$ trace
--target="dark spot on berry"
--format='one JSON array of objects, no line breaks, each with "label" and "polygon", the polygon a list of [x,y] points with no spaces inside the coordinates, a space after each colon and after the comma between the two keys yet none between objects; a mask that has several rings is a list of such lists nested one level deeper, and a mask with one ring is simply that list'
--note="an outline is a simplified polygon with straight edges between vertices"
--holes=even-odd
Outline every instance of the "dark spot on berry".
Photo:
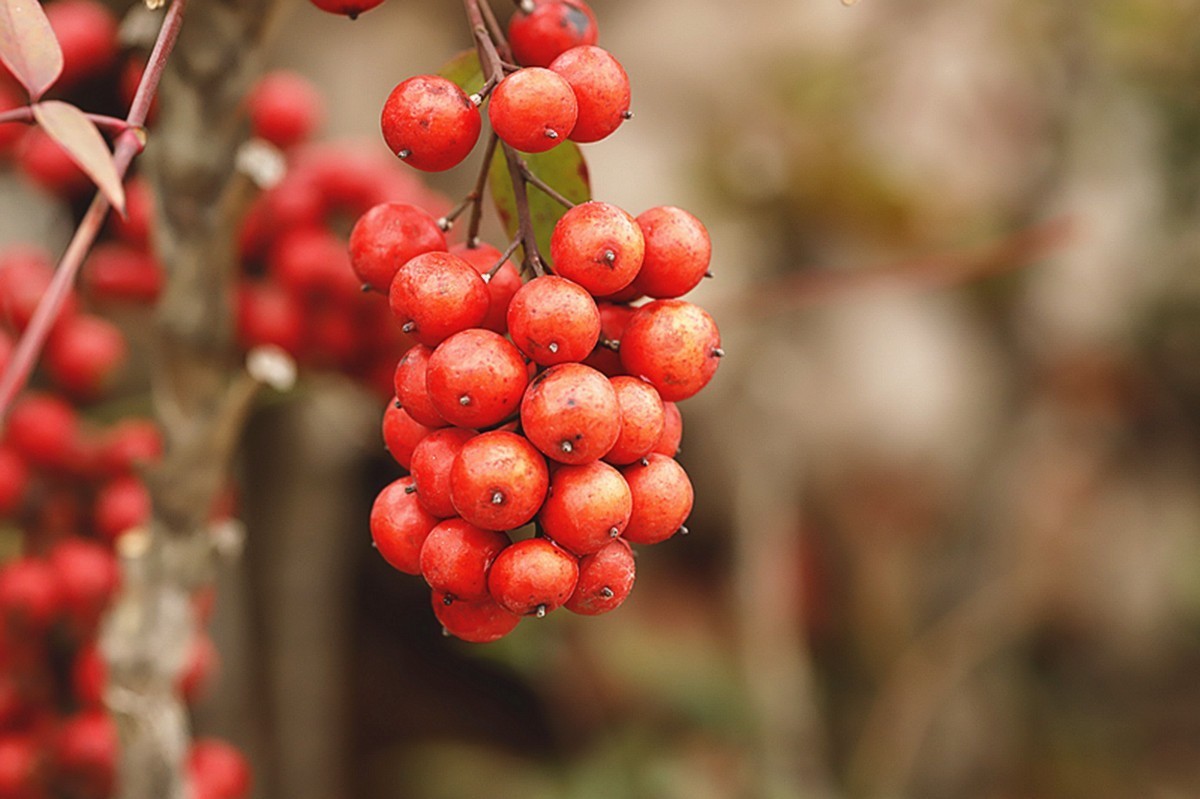
[{"label": "dark spot on berry", "polygon": [[568,6],[561,22],[563,27],[570,27],[574,32],[577,37],[581,39],[587,35],[590,25],[590,21],[586,13],[582,10],[576,7],[572,7]]}]

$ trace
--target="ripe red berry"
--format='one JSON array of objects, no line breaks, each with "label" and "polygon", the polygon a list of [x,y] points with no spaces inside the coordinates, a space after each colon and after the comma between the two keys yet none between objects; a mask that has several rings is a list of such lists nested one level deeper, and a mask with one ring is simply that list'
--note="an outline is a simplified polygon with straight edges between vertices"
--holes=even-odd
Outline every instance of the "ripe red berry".
[{"label": "ripe red berry", "polygon": [[434,75],[420,75],[405,80],[394,88],[385,102],[381,117],[381,125],[384,138],[391,151],[411,166],[426,171],[442,171],[454,167],[466,158],[478,139],[482,123],[478,108],[457,85],[445,78]]},{"label": "ripe red berry", "polygon": [[488,104],[489,120],[497,136],[515,149],[529,153],[539,153],[552,149],[568,137],[575,125],[578,113],[577,101],[569,83],[558,74],[542,67],[529,67],[510,74],[501,81],[493,91]]},{"label": "ripe red berry", "polygon": [[252,779],[250,767],[240,752],[228,743],[214,738],[201,738],[193,743],[188,755],[187,770],[194,794],[194,799],[242,799],[250,794]]},{"label": "ripe red berry", "polygon": [[398,570],[413,575],[420,574],[419,554],[425,539],[439,520],[422,507],[417,498],[413,477],[403,477],[390,484],[381,491],[372,506],[369,525],[372,538],[376,548],[387,563]]},{"label": "ripe red berry", "polygon": [[584,143],[599,141],[614,132],[629,115],[630,99],[630,86],[628,76],[618,61],[606,50],[593,46],[581,46],[569,49],[561,54],[549,65],[549,69],[562,76],[571,86],[577,100],[578,112],[577,120],[569,138],[573,141]]},{"label": "ripe red berry", "polygon": [[98,534],[108,541],[112,542],[129,530],[142,525],[149,519],[152,507],[149,493],[145,486],[136,476],[126,475],[112,480],[98,492],[94,508],[94,525]]},{"label": "ripe red berry", "polygon": [[624,532],[624,536],[629,542],[649,545],[665,540],[679,531],[691,511],[694,497],[692,486],[682,466],[672,459],[652,452],[645,460],[622,469],[622,473],[631,491],[633,506],[630,521]]},{"label": "ripe red berry", "polygon": [[613,347],[618,346],[625,327],[635,310],[627,305],[608,302],[597,302],[601,323],[601,341],[583,362],[610,377],[626,374],[618,353]]},{"label": "ripe red berry", "polygon": [[418,442],[432,431],[429,427],[422,425],[414,420],[393,401],[385,409],[382,425],[383,438],[387,449],[394,459],[405,468],[409,468],[413,451]]},{"label": "ripe red berry", "polygon": [[616,539],[593,554],[581,558],[579,565],[579,578],[574,592],[564,605],[570,611],[585,615],[597,615],[608,612],[621,605],[631,591],[634,583],[636,570],[633,552],[624,539]]},{"label": "ripe red berry", "polygon": [[210,636],[202,631],[197,631],[193,636],[187,652],[184,668],[178,678],[177,687],[186,704],[193,705],[202,699],[213,682],[220,665],[219,653]]},{"label": "ripe red berry", "polygon": [[18,734],[7,730],[5,735],[0,735],[0,796],[9,799],[39,799],[45,795],[43,784],[43,762],[42,751],[33,734]]},{"label": "ripe red berry", "polygon": [[580,204],[568,210],[555,226],[551,239],[551,255],[555,274],[578,283],[594,295],[612,294],[632,283],[641,267],[644,255],[644,242],[642,234],[633,217],[618,207],[607,203],[593,201]]},{"label": "ripe red berry", "polygon": [[316,226],[305,226],[288,230],[277,239],[269,254],[268,270],[288,292],[306,301],[324,302],[331,298],[347,303],[355,303],[359,298],[362,286],[352,276],[349,257],[345,245],[327,228]]},{"label": "ripe red berry", "polygon": [[77,630],[86,634],[93,630],[117,589],[120,579],[117,563],[111,550],[97,543],[73,535],[58,542],[49,552],[48,561],[57,579],[59,595],[65,610],[74,621]]},{"label": "ripe red berry", "polygon": [[417,491],[418,502],[432,515],[443,519],[458,515],[451,500],[451,470],[458,455],[464,445],[476,435],[475,431],[461,428],[442,428],[431,432],[415,446],[411,460],[411,471]]},{"label": "ripe red berry", "polygon": [[632,463],[650,453],[661,437],[665,421],[663,403],[655,388],[639,378],[628,376],[619,376],[611,379],[620,406],[621,428],[617,441],[603,459],[611,463],[621,465]]},{"label": "ripe red berry", "polygon": [[660,206],[645,211],[636,218],[645,240],[645,255],[642,267],[632,286],[637,292],[658,299],[680,297],[695,288],[708,272],[711,256],[711,243],[706,227],[694,216],[678,207]]},{"label": "ripe red berry", "polygon": [[664,421],[663,432],[652,451],[673,458],[679,453],[683,430],[682,416],[675,402],[664,402]]},{"label": "ripe red berry", "polygon": [[474,328],[454,334],[439,345],[430,358],[427,373],[429,397],[438,413],[452,424],[467,427],[487,427],[498,423],[517,411],[528,383],[528,369],[517,348],[501,335],[489,330]]},{"label": "ripe red berry", "polygon": [[0,516],[12,516],[19,508],[24,498],[29,479],[29,470],[24,460],[12,447],[4,446],[0,448]]},{"label": "ripe red berry", "polygon": [[601,324],[600,315],[595,302],[585,289],[571,281],[551,274],[528,281],[514,296],[508,312],[508,328],[514,343],[529,357],[540,365],[550,365],[573,361],[581,361],[591,353],[599,337]]},{"label": "ripe red berry", "polygon": [[320,124],[323,112],[323,100],[315,86],[308,80],[297,73],[284,70],[278,70],[263,75],[248,94],[246,101],[252,130],[255,136],[262,138],[280,148],[287,149],[310,138]]},{"label": "ripe red berry", "polygon": [[442,427],[448,424],[435,409],[430,398],[427,385],[428,363],[433,352],[431,348],[419,344],[412,347],[402,356],[395,369],[393,382],[397,400],[409,415],[420,424],[433,428]]},{"label": "ripe red berry", "polygon": [[387,293],[397,271],[410,259],[423,253],[447,250],[445,236],[434,218],[424,209],[406,203],[390,202],[374,206],[359,218],[350,233],[349,248],[352,268],[361,282],[382,293]]},{"label": "ripe red berry", "polygon": [[502,551],[493,563],[488,576],[488,590],[498,604],[516,615],[544,615],[560,606],[569,598],[577,583],[579,572],[577,558],[545,538],[532,538],[515,543]]},{"label": "ripe red berry", "polygon": [[51,194],[64,199],[73,199],[87,192],[91,184],[90,180],[60,145],[40,128],[35,128],[26,132],[19,147],[19,163],[24,174],[35,184]]},{"label": "ripe red berry", "polygon": [[412,258],[399,269],[390,287],[389,300],[393,313],[403,326],[404,332],[410,332],[423,344],[433,347],[454,333],[478,326],[488,312],[490,300],[486,286],[479,273],[461,258],[442,252],[430,252]]},{"label": "ripe red berry", "polygon": [[[488,314],[480,326],[498,333],[503,334],[507,332],[507,313],[511,300],[522,285],[520,274],[510,259],[487,282],[490,299]],[[487,244],[480,244],[473,248],[466,244],[459,244],[450,248],[450,252],[468,262],[482,275],[491,270],[504,254],[496,248]]]},{"label": "ripe red berry", "polygon": [[9,561],[0,568],[0,616],[7,626],[16,631],[37,633],[49,626],[61,609],[61,597],[58,582],[52,569],[46,562],[29,557],[20,557]]},{"label": "ripe red berry", "polygon": [[89,295],[98,300],[127,301],[137,303],[150,303],[157,299],[163,286],[163,271],[154,257],[148,253],[126,244],[111,242],[96,247],[88,257],[82,268],[81,280]]},{"label": "ripe red berry", "polygon": [[431,598],[434,613],[446,633],[472,643],[488,643],[499,639],[511,632],[519,623],[521,617],[504,609],[488,596],[474,601],[455,600],[435,590]]},{"label": "ripe red berry", "polygon": [[[16,122],[0,123],[0,153],[6,154],[10,152],[20,140],[25,130],[25,126]],[[0,113],[17,109],[24,105],[20,96],[6,84],[0,84]]]},{"label": "ripe red berry", "polygon": [[63,70],[55,86],[60,90],[69,89],[72,85],[97,77],[111,66],[117,53],[117,22],[113,15],[103,4],[89,0],[58,0],[45,6],[45,12],[63,53]]},{"label": "ripe red berry", "polygon": [[301,352],[306,328],[309,322],[300,299],[290,294],[274,281],[242,281],[237,288],[236,318],[239,342],[246,349],[264,345],[276,346],[295,356]]},{"label": "ripe red berry", "polygon": [[622,533],[629,521],[632,510],[632,500],[629,488],[621,474],[613,467],[599,460],[579,466],[563,466],[555,471],[551,478],[549,494],[538,517],[545,534],[562,547],[577,555],[585,555],[597,551]]},{"label": "ripe red berry", "polygon": [[[29,246],[15,246],[7,249],[0,257],[0,307],[6,320],[18,331],[23,331],[28,324],[40,300],[47,290],[55,272],[53,263],[48,253],[39,247]],[[59,316],[60,321],[75,315],[78,302],[74,292],[69,292]]]},{"label": "ripe red berry", "polygon": [[7,426],[7,441],[28,463],[53,469],[69,469],[73,466],[79,440],[78,419],[75,410],[62,399],[48,394],[31,393],[18,400],[10,414]]},{"label": "ripe red berry", "polygon": [[617,440],[620,430],[620,411],[616,394],[608,378],[595,370],[581,364],[569,363],[552,366],[532,381],[521,404],[522,429],[531,442],[542,452],[557,461],[568,464],[583,464],[603,457]]},{"label": "ripe red berry", "polygon": [[657,300],[639,308],[627,325],[621,340],[620,352],[622,363],[629,374],[639,376],[655,387],[664,400],[677,401],[693,396],[710,381],[724,352],[720,345],[720,334],[712,317],[699,306],[680,300]]},{"label": "ripe red berry", "polygon": [[535,0],[534,10],[528,14],[518,9],[511,18],[508,27],[508,38],[517,62],[526,66],[548,66],[560,53],[577,46],[595,44],[598,38],[598,26],[594,13],[583,0]]},{"label": "ripe red berry", "polygon": [[45,348],[45,365],[52,380],[60,387],[71,394],[81,398],[94,398],[112,383],[127,357],[127,346],[124,336],[115,325],[99,317],[81,314],[62,321],[56,327]]},{"label": "ripe red berry", "polygon": [[147,180],[140,176],[129,179],[125,184],[126,196],[126,212],[124,216],[114,214],[109,217],[115,231],[126,243],[144,250],[149,246],[154,213],[154,198]]},{"label": "ripe red berry", "polygon": [[[97,644],[92,643],[79,648],[72,666],[71,682],[76,698],[85,709],[99,707],[103,701],[104,693],[107,682],[107,666]],[[0,791],[0,796],[5,795]]]},{"label": "ripe red berry", "polygon": [[163,448],[162,434],[157,424],[149,419],[128,418],[118,423],[103,434],[96,457],[99,468],[108,474],[115,475],[127,473],[139,466],[154,462],[161,456]]},{"label": "ripe red berry", "polygon": [[430,587],[454,600],[477,600],[488,596],[487,573],[497,555],[511,543],[508,536],[502,532],[481,529],[458,518],[451,518],[441,522],[432,530],[423,545],[420,555],[421,572]]},{"label": "ripe red berry", "polygon": [[524,437],[505,431],[490,431],[477,436],[463,446],[451,472],[451,496],[454,505],[463,519],[476,526],[492,530],[511,530],[524,525],[534,517],[545,498],[549,479],[546,461]]}]

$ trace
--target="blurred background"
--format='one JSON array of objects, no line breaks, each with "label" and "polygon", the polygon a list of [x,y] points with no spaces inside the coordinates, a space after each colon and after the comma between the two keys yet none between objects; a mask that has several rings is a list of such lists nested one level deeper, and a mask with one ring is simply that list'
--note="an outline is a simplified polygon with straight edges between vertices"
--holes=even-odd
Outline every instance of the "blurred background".
[{"label": "blurred background", "polygon": [[[635,118],[609,140],[586,147],[594,196],[638,213],[657,204],[681,205],[712,231],[715,277],[690,296],[716,316],[729,355],[706,392],[684,404],[683,462],[697,487],[690,534],[639,553],[637,587],[619,611],[594,619],[556,613],[488,646],[442,638],[422,580],[392,571],[371,548],[366,516],[376,492],[400,473],[379,442],[380,401],[337,377],[314,375],[255,411],[238,466],[247,542],[243,560],[221,576],[213,635],[223,659],[220,681],[196,710],[197,731],[229,737],[251,755],[259,797],[391,799],[678,799],[872,797],[1032,799],[1200,796],[1200,166],[1200,4],[1186,0],[973,0],[747,0],[741,3],[594,0],[601,40],[631,75]],[[269,64],[307,75],[327,96],[325,136],[379,151],[378,108],[396,82],[437,67],[471,42],[458,4],[393,0],[351,25],[296,1],[279,27]],[[468,192],[474,169],[464,167],[430,181],[451,199]]]}]

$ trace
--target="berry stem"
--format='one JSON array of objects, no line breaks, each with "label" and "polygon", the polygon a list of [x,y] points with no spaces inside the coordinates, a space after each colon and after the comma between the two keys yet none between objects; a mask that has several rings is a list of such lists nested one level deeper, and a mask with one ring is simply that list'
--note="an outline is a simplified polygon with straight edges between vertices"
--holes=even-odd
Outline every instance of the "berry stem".
[{"label": "berry stem", "polygon": [[576,204],[564,196],[548,184],[534,173],[523,159],[519,161],[521,172],[526,181],[540,190],[552,199],[567,208],[573,208]]},{"label": "berry stem", "polygon": [[522,241],[519,237],[512,240],[495,265],[494,264],[485,275],[489,282],[503,266],[513,254]]},{"label": "berry stem", "polygon": [[473,191],[469,196],[472,200],[467,235],[467,242],[469,247],[474,247],[478,245],[480,228],[482,221],[483,198],[491,166],[499,140],[495,133],[491,133],[488,140],[483,160]]}]

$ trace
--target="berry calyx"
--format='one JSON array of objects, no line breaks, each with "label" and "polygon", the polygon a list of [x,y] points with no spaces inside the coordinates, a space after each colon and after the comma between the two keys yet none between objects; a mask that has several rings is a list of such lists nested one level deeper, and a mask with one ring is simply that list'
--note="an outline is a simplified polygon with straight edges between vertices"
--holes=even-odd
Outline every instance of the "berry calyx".
[{"label": "berry calyx", "polygon": [[382,133],[390,150],[409,165],[424,171],[444,171],[462,163],[478,141],[482,123],[478,108],[454,82],[436,75],[419,75],[403,81],[394,88],[385,102],[381,116]]}]

